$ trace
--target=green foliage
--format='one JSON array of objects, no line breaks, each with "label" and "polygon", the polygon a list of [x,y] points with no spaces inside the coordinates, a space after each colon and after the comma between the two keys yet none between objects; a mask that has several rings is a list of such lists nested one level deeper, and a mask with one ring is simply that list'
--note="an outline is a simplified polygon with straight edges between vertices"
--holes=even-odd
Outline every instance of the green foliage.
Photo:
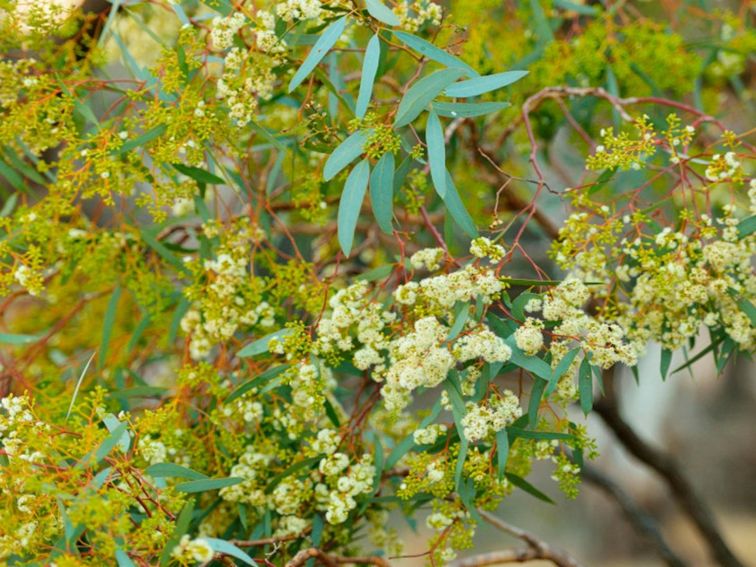
[{"label": "green foliage", "polygon": [[[355,2],[306,0],[111,2],[107,15],[6,0],[0,6],[0,206],[0,342],[5,390],[0,411],[0,563],[11,565],[193,565],[217,561],[283,565],[311,546],[336,556],[401,554],[401,543],[386,519],[393,512],[430,527],[429,561],[445,562],[472,545],[480,510],[493,510],[516,489],[551,504],[551,490],[527,479],[534,467],[548,466],[564,495],[577,496],[582,461],[597,454],[592,438],[567,416],[573,403],[589,414],[603,374],[618,364],[635,366],[651,341],[661,344],[660,372],[666,378],[710,355],[720,371],[733,356],[755,351],[753,254],[756,205],[751,144],[732,130],[750,131],[750,124],[721,124],[720,110],[738,104],[755,35],[734,13],[712,12],[706,42],[684,36],[693,11],[681,7],[673,23],[654,16],[648,3],[623,2],[610,9],[563,0],[504,3],[492,0],[451,1],[448,10],[429,0]],[[690,349],[704,327],[712,339],[674,369],[673,352]]]}]

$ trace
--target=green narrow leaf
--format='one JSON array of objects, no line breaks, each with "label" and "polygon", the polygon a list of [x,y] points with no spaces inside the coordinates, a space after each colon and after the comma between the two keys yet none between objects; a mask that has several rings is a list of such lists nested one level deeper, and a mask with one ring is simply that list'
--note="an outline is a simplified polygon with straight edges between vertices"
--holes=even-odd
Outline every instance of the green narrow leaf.
[{"label": "green narrow leaf", "polygon": [[399,105],[395,119],[394,126],[396,128],[406,125],[413,121],[439,93],[465,73],[464,69],[456,68],[450,68],[437,71],[419,80],[406,92]]},{"label": "green narrow leaf", "polygon": [[243,347],[236,355],[241,358],[250,357],[267,352],[269,349],[269,344],[272,339],[280,339],[288,335],[293,331],[289,328],[285,328],[269,334]]},{"label": "green narrow leaf", "polygon": [[548,43],[554,40],[553,33],[551,27],[541,4],[541,0],[530,0],[530,4],[533,20],[533,24],[538,40],[538,44],[541,45]]},{"label": "green narrow leaf", "polygon": [[344,31],[347,21],[346,15],[330,24],[325,28],[310,52],[291,80],[288,87],[288,92],[290,93],[301,84],[304,80],[315,68],[322,59],[338,40]]},{"label": "green narrow leaf", "polygon": [[400,19],[387,7],[379,0],[366,0],[366,7],[370,15],[374,18],[390,26],[400,26]]},{"label": "green narrow leaf", "polygon": [[545,389],[546,383],[545,381],[536,379],[533,383],[530,394],[528,409],[528,423],[529,427],[534,428],[537,426],[538,420],[538,411],[543,394]]},{"label": "green narrow leaf", "polygon": [[512,105],[508,102],[492,102],[470,103],[458,103],[438,102],[436,101],[432,103],[432,108],[436,111],[438,115],[451,118],[458,118],[475,117],[485,115],[507,108]]},{"label": "green narrow leaf", "polygon": [[[107,413],[103,418],[103,421],[110,432],[114,432],[122,423],[116,416],[111,413]],[[118,443],[121,450],[124,454],[128,452],[131,439],[128,433],[125,433],[120,436]]]},{"label": "green narrow leaf", "polygon": [[215,538],[204,537],[201,539],[204,539],[216,553],[220,553],[238,559],[247,565],[256,566],[257,564],[249,555],[230,542]]},{"label": "green narrow leaf", "polygon": [[435,189],[439,196],[443,199],[446,193],[446,161],[444,131],[438,116],[432,109],[429,113],[426,128],[426,140],[431,176]]},{"label": "green narrow leaf", "polygon": [[583,412],[586,416],[593,409],[593,390],[592,373],[588,357],[584,357],[582,361],[579,370],[579,390],[580,405]]},{"label": "green narrow leaf", "polygon": [[153,233],[146,229],[142,229],[140,233],[143,241],[161,257],[182,272],[186,273],[188,270],[181,260],[170,251],[163,243],[159,241]]},{"label": "green narrow leaf", "polygon": [[551,367],[544,361],[536,356],[527,356],[516,344],[514,334],[505,339],[505,343],[511,348],[512,354],[509,362],[530,372],[547,383],[551,380],[552,376]]},{"label": "green narrow leaf", "polygon": [[41,339],[44,335],[36,335],[14,334],[0,333],[0,344],[8,344],[16,346],[28,344],[33,343]]},{"label": "green narrow leaf", "polygon": [[393,210],[393,189],[394,183],[395,161],[393,153],[387,152],[379,159],[372,172],[370,178],[370,197],[374,215],[381,229],[387,234],[392,234],[393,230],[392,224]]},{"label": "green narrow leaf", "polygon": [[283,480],[294,473],[304,468],[306,468],[319,463],[322,458],[322,454],[317,456],[308,458],[298,462],[290,466],[281,473],[273,477],[269,482],[265,489],[265,493],[268,494],[272,493],[275,487]]},{"label": "green narrow leaf", "polygon": [[255,378],[239,386],[233,391],[229,395],[224,401],[226,404],[240,397],[249,391],[276,377],[290,367],[290,365],[282,365],[270,368]]},{"label": "green narrow leaf", "polygon": [[506,429],[501,429],[496,433],[497,451],[497,470],[498,478],[500,479],[504,477],[506,470],[506,464],[508,459],[509,447],[509,441],[508,434]]},{"label": "green narrow leaf", "polygon": [[599,12],[596,6],[584,5],[568,0],[553,0],[554,6],[562,9],[571,11],[581,15],[594,16],[598,15]]},{"label": "green narrow leaf", "polygon": [[457,57],[439,48],[425,40],[409,33],[395,30],[391,32],[397,39],[415,51],[428,58],[444,65],[450,68],[455,67],[464,69],[467,76],[478,76],[479,74],[475,69]]},{"label": "green narrow leaf", "polygon": [[545,392],[547,396],[553,392],[559,381],[572,364],[580,350],[579,348],[574,348],[565,355],[560,361],[555,369],[552,377]]},{"label": "green narrow leaf", "polygon": [[146,468],[144,473],[156,478],[179,478],[191,480],[200,480],[208,478],[206,475],[185,467],[171,463],[157,463]]},{"label": "green narrow leaf", "polygon": [[145,146],[147,144],[151,141],[157,138],[166,132],[168,126],[162,124],[126,142],[114,151],[118,154],[124,154],[134,149]]},{"label": "green narrow leaf", "polygon": [[[575,439],[574,435],[564,433],[540,431],[532,431],[513,426],[509,426],[507,429],[510,440],[518,438],[546,440],[551,440],[555,439],[560,440],[573,440]],[[530,419],[527,415],[523,418]]]},{"label": "green narrow leaf", "polygon": [[353,161],[363,153],[363,147],[372,131],[372,129],[356,131],[348,137],[337,147],[329,157],[324,167],[323,174],[324,180],[328,181],[334,177]]},{"label": "green narrow leaf", "polygon": [[367,187],[370,174],[369,160],[364,159],[353,168],[346,181],[339,204],[337,224],[339,244],[345,256],[349,256],[352,247],[355,230],[361,207]]},{"label": "green narrow leaf", "polygon": [[226,183],[223,179],[203,169],[178,163],[171,164],[176,170],[200,183],[211,185],[222,185]]},{"label": "green narrow leaf", "polygon": [[668,374],[669,368],[671,363],[673,352],[668,349],[662,349],[660,359],[660,371],[662,379],[665,380]]},{"label": "green narrow leaf", "polygon": [[244,479],[236,477],[229,477],[225,478],[207,478],[189,481],[176,485],[175,489],[181,492],[192,493],[205,492],[235,485],[241,483]]},{"label": "green narrow leaf", "polygon": [[115,553],[116,560],[119,567],[135,567],[135,565],[129,557],[126,552],[121,549],[117,549]]},{"label": "green narrow leaf", "polygon": [[103,369],[108,353],[110,340],[112,335],[112,329],[114,325],[117,312],[117,308],[121,293],[121,286],[116,286],[111,297],[106,310],[103,321],[103,328],[98,360],[98,367]]},{"label": "green narrow leaf", "polygon": [[745,298],[740,298],[737,302],[738,307],[748,316],[753,326],[756,326],[756,308],[749,300]]},{"label": "green narrow leaf", "polygon": [[506,473],[506,478],[513,484],[524,491],[541,500],[554,505],[554,501],[551,498],[520,476],[510,473]]},{"label": "green narrow leaf", "polygon": [[741,239],[753,233],[756,229],[756,215],[753,215],[740,221],[737,228],[739,234],[739,238]]},{"label": "green narrow leaf", "polygon": [[519,80],[528,74],[528,71],[517,70],[473,78],[468,80],[455,83],[446,88],[445,93],[448,97],[463,98],[474,97],[503,87],[513,83]]},{"label": "green narrow leaf", "polygon": [[469,304],[465,301],[458,301],[454,309],[454,317],[455,317],[453,325],[448,334],[447,340],[452,340],[456,338],[462,330],[469,317]]},{"label": "green narrow leaf", "polygon": [[170,563],[172,551],[179,542],[181,538],[188,530],[191,522],[195,504],[195,499],[189,499],[182,509],[176,522],[175,528],[170,538],[167,542],[160,557],[160,567],[165,567]]},{"label": "green narrow leaf", "polygon": [[369,104],[380,59],[380,40],[378,34],[374,34],[369,41],[364,56],[359,92],[355,110],[355,114],[357,118],[364,118]]},{"label": "green narrow leaf", "polygon": [[2,160],[0,160],[0,175],[4,178],[11,184],[13,188],[20,192],[26,192],[26,187],[21,176],[14,170]]},{"label": "green narrow leaf", "polygon": [[101,443],[95,454],[96,463],[102,461],[115,447],[121,440],[121,436],[125,434],[128,424],[126,423],[122,423],[117,427],[115,428],[105,440]]},{"label": "green narrow leaf", "polygon": [[478,237],[478,232],[473,221],[465,207],[459,195],[450,175],[447,170],[446,175],[446,192],[443,198],[445,204],[452,218],[455,222],[466,234],[472,238]]}]

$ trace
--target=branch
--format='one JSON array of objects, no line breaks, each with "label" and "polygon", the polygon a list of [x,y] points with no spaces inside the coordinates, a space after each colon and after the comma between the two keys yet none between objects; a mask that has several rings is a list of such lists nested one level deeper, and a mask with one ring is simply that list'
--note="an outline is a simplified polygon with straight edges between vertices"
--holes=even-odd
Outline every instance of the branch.
[{"label": "branch", "polygon": [[645,442],[637,434],[621,416],[616,402],[607,397],[595,404],[594,409],[608,428],[612,430],[617,438],[632,455],[655,471],[668,485],[674,497],[696,526],[706,542],[714,559],[723,567],[744,567],[743,563],[735,556],[720,533],[714,517],[704,502],[697,494],[690,482],[683,474],[680,468],[672,458]]},{"label": "branch", "polygon": [[333,567],[337,565],[350,564],[359,564],[374,565],[380,567],[391,567],[391,565],[386,559],[376,556],[357,556],[351,557],[334,555],[330,555],[317,548],[309,548],[299,551],[286,565],[286,567],[298,567],[305,564],[309,559],[314,558],[318,559],[326,566]]},{"label": "branch", "polygon": [[583,479],[595,485],[616,501],[629,521],[639,534],[643,535],[652,543],[660,557],[671,567],[685,567],[686,563],[669,547],[655,519],[641,508],[622,487],[596,468],[583,463],[581,474]]},{"label": "branch", "polygon": [[507,523],[490,513],[480,510],[479,513],[484,520],[498,529],[511,535],[525,542],[529,546],[524,549],[512,549],[477,555],[469,558],[459,560],[451,564],[454,567],[476,567],[506,563],[523,562],[534,560],[545,560],[550,561],[558,567],[580,567],[579,563],[567,553],[553,547],[536,536],[518,527]]}]

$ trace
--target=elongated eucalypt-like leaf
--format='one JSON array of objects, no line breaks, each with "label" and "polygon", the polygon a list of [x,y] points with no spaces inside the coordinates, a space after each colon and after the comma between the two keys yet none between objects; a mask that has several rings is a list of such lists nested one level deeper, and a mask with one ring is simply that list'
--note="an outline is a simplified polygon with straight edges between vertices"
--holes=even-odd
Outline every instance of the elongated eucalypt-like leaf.
[{"label": "elongated eucalypt-like leaf", "polygon": [[519,80],[528,74],[528,71],[524,71],[516,70],[490,75],[477,77],[467,80],[458,82],[451,85],[444,90],[447,96],[458,98],[465,98],[477,96],[503,87],[513,83]]},{"label": "elongated eucalypt-like leaf", "polygon": [[455,103],[439,102],[435,101],[432,105],[433,110],[440,116],[451,118],[463,118],[476,117],[493,113],[511,106],[509,102],[491,102],[469,103]]},{"label": "elongated eucalypt-like leaf", "polygon": [[346,257],[350,254],[357,222],[367,187],[370,174],[370,168],[368,160],[362,160],[351,171],[346,181],[340,200],[338,212],[338,239],[342,250]]},{"label": "elongated eucalypt-like leaf", "polygon": [[441,198],[444,198],[446,194],[446,159],[444,133],[443,128],[436,112],[432,110],[429,112],[426,128],[426,140],[431,176],[436,191]]},{"label": "elongated eucalypt-like leaf", "polygon": [[364,118],[367,110],[372,93],[380,58],[380,40],[378,34],[374,34],[368,43],[365,53],[363,63],[359,92],[355,110],[355,114],[357,118]]},{"label": "elongated eucalypt-like leaf", "polygon": [[355,132],[344,140],[331,154],[326,162],[323,173],[324,180],[328,181],[334,177],[353,161],[362,154],[364,145],[372,131],[369,129]]},{"label": "elongated eucalypt-like leaf", "polygon": [[443,199],[447,209],[455,222],[466,234],[472,238],[478,237],[478,232],[474,222],[465,207],[462,201],[450,175],[447,170],[446,175],[446,190]]},{"label": "elongated eucalypt-like leaf", "polygon": [[346,15],[328,25],[323,31],[310,52],[289,83],[288,90],[290,93],[300,85],[315,68],[318,64],[338,40],[344,31],[346,26],[347,20]]},{"label": "elongated eucalypt-like leaf", "polygon": [[385,5],[379,0],[366,0],[366,7],[370,15],[374,18],[390,26],[397,26],[401,23],[398,17]]},{"label": "elongated eucalypt-like leaf", "polygon": [[373,211],[380,228],[387,234],[392,234],[393,230],[392,224],[393,208],[393,192],[395,165],[394,155],[390,152],[386,152],[379,160],[372,171],[370,178],[370,195]]},{"label": "elongated eucalypt-like leaf", "polygon": [[475,69],[457,57],[437,47],[425,40],[409,33],[395,30],[391,33],[404,44],[413,50],[432,60],[451,68],[460,68],[465,70],[465,75],[472,77],[480,75]]},{"label": "elongated eucalypt-like leaf", "polygon": [[405,94],[400,104],[395,118],[394,127],[397,128],[408,124],[414,120],[431,102],[436,97],[448,86],[465,74],[465,70],[460,68],[451,68],[434,72],[416,82]]}]

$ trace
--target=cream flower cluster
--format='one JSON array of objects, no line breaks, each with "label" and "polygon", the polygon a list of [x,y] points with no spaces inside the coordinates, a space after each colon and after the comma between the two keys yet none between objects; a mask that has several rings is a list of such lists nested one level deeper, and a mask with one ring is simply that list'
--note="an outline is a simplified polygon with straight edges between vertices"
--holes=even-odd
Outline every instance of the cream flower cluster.
[{"label": "cream flower cluster", "polygon": [[544,345],[543,332],[543,321],[531,317],[527,317],[524,323],[514,333],[516,345],[528,355],[532,356],[538,353]]},{"label": "cream flower cluster", "polygon": [[[380,353],[388,348],[388,342],[385,331],[386,325],[394,321],[396,317],[393,313],[384,309],[378,304],[368,301],[368,284],[363,281],[339,291],[329,300],[330,314],[322,318],[317,326],[318,337],[314,346],[315,353],[326,358],[352,351],[356,347],[355,338],[361,347],[353,354],[353,362],[358,369],[365,370],[373,365],[379,373],[383,368],[383,358]],[[353,332],[356,328],[356,337],[353,337]]]},{"label": "cream flower cluster", "polygon": [[399,0],[396,6],[393,10],[399,19],[401,27],[406,30],[412,32],[416,32],[423,26],[427,24],[434,25],[440,25],[443,14],[443,10],[440,5],[430,0]]},{"label": "cream flower cluster", "polygon": [[310,19],[315,19],[319,17],[322,9],[320,0],[288,0],[276,3],[276,14],[283,20],[288,23],[299,20]]},{"label": "cream flower cluster", "polygon": [[258,290],[261,286],[248,271],[249,244],[246,238],[252,234],[242,225],[232,241],[221,249],[215,259],[206,260],[200,265],[193,266],[204,275],[205,284],[188,288],[186,293],[189,299],[193,300],[190,308],[181,320],[181,330],[191,337],[189,348],[192,359],[201,360],[208,356],[213,346],[231,338],[240,327],[252,327],[257,325],[263,329],[269,329],[275,324],[274,311],[268,303],[260,300]]},{"label": "cream flower cluster", "polygon": [[627,273],[636,280],[629,287],[629,306],[620,321],[636,341],[643,344],[652,339],[661,343],[665,348],[673,350],[686,344],[688,339],[697,335],[702,324],[712,327],[721,327],[744,350],[753,351],[756,346],[756,331],[747,314],[738,303],[738,297],[744,297],[753,304],[756,296],[756,283],[751,262],[756,246],[756,237],[739,238],[738,220],[729,216],[718,220],[719,227],[707,216],[703,215],[701,219],[710,226],[712,235],[719,232],[720,239],[708,241],[699,238],[693,239],[680,232],[665,231],[654,240],[655,255],[649,253],[651,246],[640,238],[626,245],[623,251],[637,264]]},{"label": "cream flower cluster", "polygon": [[502,245],[494,243],[488,237],[478,237],[471,242],[470,253],[477,258],[487,258],[494,262],[498,262],[504,258],[506,251]]},{"label": "cream flower cluster", "polygon": [[190,536],[185,534],[181,538],[179,542],[170,554],[175,560],[184,565],[198,563],[205,563],[211,561],[214,556],[214,551],[208,542],[202,538],[198,538],[192,539]]},{"label": "cream flower cluster", "polygon": [[504,285],[492,270],[469,265],[459,270],[448,274],[444,274],[423,279],[418,282],[410,282],[398,287],[394,293],[394,298],[399,304],[411,306],[422,300],[436,309],[447,310],[451,308],[459,301],[467,302],[475,300],[478,296],[486,303],[491,303],[496,296],[504,289]]},{"label": "cream flower cluster", "polygon": [[438,270],[441,266],[445,253],[442,248],[425,248],[427,249],[422,249],[415,253],[410,257],[410,264],[415,270],[426,269],[430,271]]},{"label": "cream flower cluster", "polygon": [[499,396],[491,396],[486,403],[476,404],[469,401],[466,405],[466,413],[461,422],[465,438],[471,443],[485,439],[491,434],[500,431],[520,417],[522,413],[518,397],[510,391],[506,390]]},{"label": "cream flower cluster", "polygon": [[431,424],[429,427],[417,429],[413,434],[413,439],[416,444],[421,445],[431,445],[435,443],[439,436],[446,434],[447,428],[445,424]]},{"label": "cream flower cluster", "polygon": [[226,501],[246,503],[256,507],[265,505],[267,497],[264,491],[266,476],[269,465],[273,458],[271,455],[257,451],[253,445],[248,445],[236,464],[231,468],[229,476],[244,479],[241,483],[221,488],[218,495]]},{"label": "cream flower cluster", "polygon": [[578,342],[586,352],[592,354],[591,363],[602,368],[608,368],[617,363],[623,363],[629,366],[635,366],[639,352],[636,344],[627,342],[625,331],[618,323],[600,321],[584,312],[583,306],[590,296],[588,289],[579,279],[571,276],[547,293],[543,301],[542,314],[546,320],[560,322],[553,330],[553,334],[559,338],[553,341],[550,346],[552,354],[552,365],[556,365],[566,353],[569,342],[573,340]]},{"label": "cream flower cluster", "polygon": [[375,474],[375,468],[372,462],[372,456],[368,454],[363,455],[361,459],[350,466],[348,456],[343,453],[334,453],[320,460],[319,471],[324,477],[324,482],[316,484],[315,491],[318,509],[325,512],[325,518],[331,524],[340,524],[346,521],[350,511],[356,508],[357,504],[355,499],[358,495],[372,493]]}]

